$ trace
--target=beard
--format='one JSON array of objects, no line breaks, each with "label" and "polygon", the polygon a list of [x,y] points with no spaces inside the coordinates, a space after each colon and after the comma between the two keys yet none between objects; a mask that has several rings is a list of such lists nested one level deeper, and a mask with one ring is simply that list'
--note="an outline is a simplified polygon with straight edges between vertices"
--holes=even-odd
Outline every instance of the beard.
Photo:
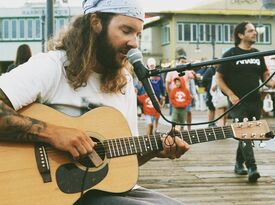
[{"label": "beard", "polygon": [[101,65],[102,67],[102,73],[106,75],[110,75],[115,74],[125,65],[125,61],[121,61],[121,62],[117,60],[117,54],[119,51],[119,49],[116,49],[111,43],[107,35],[107,30],[105,29],[103,29],[99,34],[96,39],[95,44],[94,46],[97,60]]}]

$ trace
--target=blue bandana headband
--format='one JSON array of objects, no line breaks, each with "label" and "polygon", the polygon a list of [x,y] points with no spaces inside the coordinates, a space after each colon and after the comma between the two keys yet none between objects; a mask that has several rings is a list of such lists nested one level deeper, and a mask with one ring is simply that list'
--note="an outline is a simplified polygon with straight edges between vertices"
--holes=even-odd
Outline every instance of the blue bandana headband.
[{"label": "blue bandana headband", "polygon": [[143,21],[144,21],[145,17],[145,14],[143,10],[136,0],[83,0],[82,6],[83,8],[84,14],[92,13],[97,12],[108,12],[132,17],[137,18]]}]

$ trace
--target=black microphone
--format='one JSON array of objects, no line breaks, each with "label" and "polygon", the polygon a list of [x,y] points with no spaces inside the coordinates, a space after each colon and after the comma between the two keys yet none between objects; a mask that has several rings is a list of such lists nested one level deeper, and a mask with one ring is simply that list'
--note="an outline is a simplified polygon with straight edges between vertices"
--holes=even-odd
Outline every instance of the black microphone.
[{"label": "black microphone", "polygon": [[131,49],[127,54],[128,61],[133,65],[134,69],[134,71],[139,81],[141,81],[143,86],[153,105],[156,110],[160,113],[161,113],[160,107],[158,101],[156,97],[150,81],[149,78],[149,73],[148,69],[144,65],[142,60],[143,58],[141,51],[138,49]]}]

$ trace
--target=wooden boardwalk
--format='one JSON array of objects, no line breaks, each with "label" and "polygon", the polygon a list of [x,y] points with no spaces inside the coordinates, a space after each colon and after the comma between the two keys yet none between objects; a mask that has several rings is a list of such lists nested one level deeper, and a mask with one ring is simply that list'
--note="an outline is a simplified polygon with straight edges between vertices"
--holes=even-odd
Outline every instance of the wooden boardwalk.
[{"label": "wooden boardwalk", "polygon": [[[275,152],[258,146],[254,149],[258,167],[261,177],[257,183],[253,184],[248,183],[247,176],[239,176],[234,174],[233,170],[235,159],[235,152],[237,147],[238,141],[230,139],[223,140],[192,145],[190,150],[182,158],[174,160],[164,159],[154,159],[142,166],[140,171],[138,184],[158,191],[165,194],[178,199],[189,205],[255,205],[275,205]],[[140,129],[143,130],[144,124],[140,122]]]}]

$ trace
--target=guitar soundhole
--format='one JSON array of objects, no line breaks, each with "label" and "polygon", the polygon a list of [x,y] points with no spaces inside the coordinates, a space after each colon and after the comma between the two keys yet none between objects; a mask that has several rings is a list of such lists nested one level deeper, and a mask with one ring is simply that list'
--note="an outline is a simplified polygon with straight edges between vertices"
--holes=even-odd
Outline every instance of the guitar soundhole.
[{"label": "guitar soundhole", "polygon": [[[105,150],[103,144],[97,139],[92,137],[92,140],[97,143],[96,148],[95,146],[95,150],[102,160],[104,161],[105,157]],[[88,156],[87,156],[85,157],[84,157],[78,160],[80,164],[81,164],[86,167],[92,168],[96,167],[93,162],[92,162]]]}]

